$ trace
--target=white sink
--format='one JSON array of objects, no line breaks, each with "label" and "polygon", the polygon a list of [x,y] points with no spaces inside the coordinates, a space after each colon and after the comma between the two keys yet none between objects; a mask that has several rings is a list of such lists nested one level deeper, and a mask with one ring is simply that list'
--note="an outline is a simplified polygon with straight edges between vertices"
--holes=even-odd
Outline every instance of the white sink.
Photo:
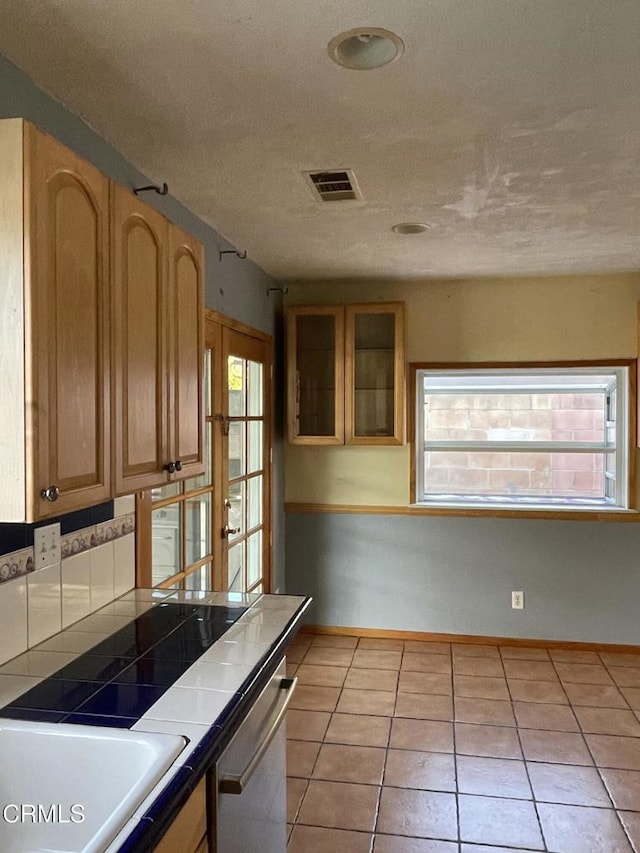
[{"label": "white sink", "polygon": [[99,853],[104,850],[122,827],[131,817],[148,792],[155,786],[185,746],[185,739],[176,735],[156,734],[127,730],[56,723],[37,723],[7,720],[0,722],[0,849],[3,853],[48,851]]}]

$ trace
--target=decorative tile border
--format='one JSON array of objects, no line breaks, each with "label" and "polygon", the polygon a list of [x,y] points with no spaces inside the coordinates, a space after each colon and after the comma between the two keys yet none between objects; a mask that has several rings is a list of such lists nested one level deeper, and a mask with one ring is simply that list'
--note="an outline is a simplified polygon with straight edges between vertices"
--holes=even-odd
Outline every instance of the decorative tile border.
[{"label": "decorative tile border", "polygon": [[135,512],[108,521],[67,534],[61,540],[61,559],[67,558],[127,535],[135,531]]},{"label": "decorative tile border", "polygon": [[29,547],[0,557],[0,584],[4,583],[25,575],[34,571],[34,555],[33,548]]}]

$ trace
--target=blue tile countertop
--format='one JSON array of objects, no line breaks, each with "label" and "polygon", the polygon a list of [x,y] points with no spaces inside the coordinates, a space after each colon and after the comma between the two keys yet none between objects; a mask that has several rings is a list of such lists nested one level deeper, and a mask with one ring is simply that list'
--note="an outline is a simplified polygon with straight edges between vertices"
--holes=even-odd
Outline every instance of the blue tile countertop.
[{"label": "blue tile countertop", "polygon": [[272,675],[312,599],[297,596],[136,589],[0,668],[0,717],[34,721],[74,723],[181,735],[189,740],[186,747],[108,847],[106,853],[133,853],[150,849],[159,840],[208,768],[215,762],[233,736],[252,703]]}]

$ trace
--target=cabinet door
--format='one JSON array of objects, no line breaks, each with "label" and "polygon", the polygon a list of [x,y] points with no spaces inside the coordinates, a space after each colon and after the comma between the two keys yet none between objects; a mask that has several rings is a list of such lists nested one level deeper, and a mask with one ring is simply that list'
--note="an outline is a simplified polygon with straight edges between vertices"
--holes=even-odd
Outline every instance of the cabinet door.
[{"label": "cabinet door", "polygon": [[171,224],[169,240],[169,291],[168,336],[170,367],[169,437],[172,459],[179,463],[179,478],[194,477],[205,470],[204,434],[204,419],[202,383],[204,352],[203,269],[203,247],[193,238]]},{"label": "cabinet door", "polygon": [[346,386],[346,444],[386,445],[404,443],[404,307],[402,303],[346,306],[346,356],[345,360]]},{"label": "cabinet door", "polygon": [[[107,500],[111,495],[110,464],[110,370],[108,278],[109,182],[94,168],[48,136],[26,124],[26,155],[29,159],[27,238],[31,247],[26,288],[31,303],[26,339],[31,341],[32,368],[26,402],[28,438],[33,444],[31,469],[28,473],[28,494],[32,496],[31,513],[33,519],[57,515]],[[40,494],[49,488],[49,500]]]},{"label": "cabinet door", "polygon": [[340,306],[298,306],[289,309],[287,317],[288,425],[289,442],[299,444],[344,444],[344,308]]},{"label": "cabinet door", "polygon": [[114,395],[115,480],[117,494],[124,494],[166,483],[168,474],[162,469],[172,458],[168,444],[168,410],[169,386],[165,332],[166,321],[167,257],[168,224],[164,217],[122,187],[114,186],[112,192],[113,249],[112,262],[115,368]]}]

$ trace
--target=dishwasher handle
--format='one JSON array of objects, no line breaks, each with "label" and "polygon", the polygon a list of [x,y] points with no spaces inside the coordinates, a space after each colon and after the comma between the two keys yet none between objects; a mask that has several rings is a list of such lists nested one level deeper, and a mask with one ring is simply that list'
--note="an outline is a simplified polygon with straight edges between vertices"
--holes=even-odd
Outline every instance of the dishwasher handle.
[{"label": "dishwasher handle", "polygon": [[287,691],[285,698],[270,726],[268,731],[251,759],[242,773],[235,775],[230,774],[221,778],[219,782],[219,793],[238,795],[242,794],[276,734],[283,720],[299,679],[295,678],[281,678],[279,688]]}]

